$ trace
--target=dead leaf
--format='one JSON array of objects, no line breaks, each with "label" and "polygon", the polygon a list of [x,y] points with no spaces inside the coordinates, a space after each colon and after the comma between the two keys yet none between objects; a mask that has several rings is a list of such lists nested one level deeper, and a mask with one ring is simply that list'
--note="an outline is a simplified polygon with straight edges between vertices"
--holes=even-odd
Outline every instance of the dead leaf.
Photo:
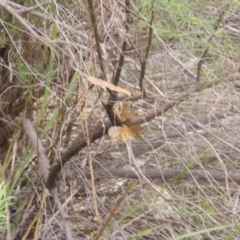
[{"label": "dead leaf", "polygon": [[111,90],[118,92],[123,93],[129,96],[131,96],[131,92],[127,90],[114,85],[111,83],[105,81],[99,78],[94,77],[90,76],[86,76],[87,80],[93,84],[101,87],[105,87]]}]

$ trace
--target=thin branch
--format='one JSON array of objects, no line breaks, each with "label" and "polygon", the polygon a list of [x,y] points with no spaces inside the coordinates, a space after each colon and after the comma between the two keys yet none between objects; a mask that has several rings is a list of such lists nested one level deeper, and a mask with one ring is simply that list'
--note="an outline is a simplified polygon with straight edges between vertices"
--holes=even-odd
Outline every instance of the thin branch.
[{"label": "thin branch", "polygon": [[[209,45],[203,52],[201,55],[200,59],[197,66],[197,71],[196,82],[199,82],[200,81],[201,73],[201,69],[203,62],[206,57],[207,54],[209,50]],[[209,38],[208,43],[210,44],[211,41],[215,35],[214,34]]]},{"label": "thin branch", "polygon": [[[205,59],[201,58],[198,63],[197,66],[197,71],[196,82],[199,82],[200,81],[201,73],[201,67],[203,63],[203,60]],[[208,48],[204,51],[208,52],[206,51]]]},{"label": "thin branch", "polygon": [[123,194],[117,202],[109,214],[105,222],[104,221],[104,225],[101,228],[98,234],[94,240],[96,240],[100,239],[101,236],[103,232],[107,225],[113,217],[123,201],[126,197],[126,196],[130,189],[132,185],[131,181],[126,188]]},{"label": "thin branch", "polygon": [[[184,173],[181,178],[182,179],[186,180],[187,179],[194,179],[199,181],[202,180],[206,181],[207,180],[214,180],[220,182],[225,182],[227,177],[229,181],[231,181],[239,184],[240,182],[240,176],[238,173],[228,172],[227,171],[227,175],[224,171],[220,171],[194,170],[188,170],[188,172]],[[163,181],[165,181],[171,179],[175,177],[179,174],[182,174],[187,169],[183,168],[179,169],[172,168],[166,169],[161,169],[151,168],[149,169],[144,169],[142,170],[143,174],[147,177],[151,179],[159,179]],[[122,168],[122,169],[105,168],[97,171],[95,171],[95,176],[97,177],[114,178],[112,177],[123,178],[138,179],[139,177],[136,171]],[[91,174],[87,174],[86,175],[89,179],[90,175]]]},{"label": "thin branch", "polygon": [[144,60],[141,63],[141,70],[139,82],[140,88],[142,92],[143,97],[145,97],[146,93],[146,92],[143,86],[143,81],[145,74],[147,61],[149,54],[150,48],[152,44],[152,38],[153,30],[152,26],[154,17],[154,13],[152,8],[151,13],[151,19],[149,25],[149,31],[148,44],[146,48],[146,52]]},{"label": "thin branch", "polygon": [[21,9],[17,10],[17,13],[22,14],[24,14],[34,11],[34,10],[39,8],[45,5],[47,5],[53,3],[53,0],[49,0],[44,2],[34,5],[36,6],[26,7],[22,6],[22,7],[18,4],[15,5],[17,6]]},{"label": "thin branch", "polygon": [[159,110],[154,111],[146,116],[142,118],[142,117],[132,119],[126,122],[125,124],[128,126],[140,124],[151,121],[153,119],[158,116],[160,116],[165,112],[177,105],[181,102],[185,100],[189,97],[189,94],[186,94],[184,95],[175,101],[170,102],[165,105],[162,109],[157,109]]},{"label": "thin branch", "polygon": [[102,72],[103,76],[104,81],[105,80],[107,79],[106,76],[105,70],[103,62],[102,51],[100,44],[100,42],[98,32],[96,20],[95,16],[94,11],[92,0],[87,0],[88,3],[90,16],[94,33],[95,42],[96,44],[97,50],[99,61],[100,68]]},{"label": "thin branch", "polygon": [[[43,179],[43,182],[46,184],[48,178],[49,172],[50,167],[47,155],[46,156],[45,150],[39,138],[38,137],[36,132],[30,120],[24,117],[23,122],[23,128],[29,139],[30,143],[37,154],[39,166],[39,172]],[[50,191],[56,204],[64,222],[66,234],[67,239],[70,240],[72,239],[71,230],[68,221],[66,220],[68,217],[67,213],[64,210],[59,199],[58,192],[56,187],[54,187],[50,189]]]},{"label": "thin branch", "polygon": [[156,31],[154,31],[154,35],[156,36],[159,41],[159,42],[168,55],[179,65],[188,76],[194,79],[196,79],[196,78],[195,74],[190,71],[184,64],[185,63],[183,63],[173,55],[171,48],[167,46],[165,42],[159,37]]},{"label": "thin branch", "polygon": [[124,5],[121,1],[117,1],[120,6],[124,8],[124,9],[128,11],[128,13],[130,13],[136,18],[140,20],[145,21],[145,19],[139,15],[134,12],[130,10],[129,5],[130,7],[130,1],[129,3],[126,7],[126,2]]},{"label": "thin branch", "polygon": [[37,153],[39,165],[39,170],[40,174],[43,178],[43,181],[46,182],[48,175],[48,174],[50,167],[47,156],[46,155],[45,150],[39,138],[38,137],[36,132],[30,120],[26,118],[24,118],[23,121],[23,127],[25,132],[28,136],[30,143],[33,148]]},{"label": "thin branch", "polygon": [[[91,183],[92,195],[92,199],[94,207],[95,214],[98,220],[99,226],[102,227],[101,217],[100,216],[97,202],[97,198],[96,194],[95,181],[93,171],[93,166],[91,153],[90,148],[90,141],[89,130],[87,118],[86,117],[84,122],[85,126],[85,137],[87,145],[88,151],[88,159],[89,167],[91,174]],[[86,103],[85,104],[86,106]]]},{"label": "thin branch", "polygon": [[[94,11],[92,0],[87,0],[89,8],[90,16],[94,32],[94,36],[97,49],[97,50],[99,61],[100,68],[102,72],[103,76],[103,80],[107,81],[107,76],[105,70],[104,63],[102,55],[102,49],[101,49],[99,37],[98,32],[96,20],[95,16]],[[112,97],[112,98],[116,98],[116,95],[112,90],[108,89],[107,90]]]},{"label": "thin branch", "polygon": [[33,29],[30,24],[31,23],[26,22],[24,18],[23,18],[18,14],[17,14],[15,10],[10,7],[6,2],[0,1],[0,7],[1,7],[7,11],[8,12],[22,24],[26,29],[27,30],[36,38],[41,41],[46,42],[43,40],[45,40],[42,36],[37,34]]},{"label": "thin branch", "polygon": [[[115,76],[114,77],[113,84],[117,86],[118,86],[122,69],[124,63],[126,48],[127,50],[127,42],[125,39],[122,44],[122,47],[119,60]],[[114,115],[112,108],[114,104],[114,102],[118,99],[117,96],[118,95],[114,96],[111,95],[108,100],[107,104],[105,106],[106,111],[110,120],[113,126],[115,124],[114,121],[115,120]],[[126,9],[125,7],[126,14],[125,29],[127,33],[129,30],[129,1],[127,0],[125,2]]]},{"label": "thin branch", "polygon": [[116,73],[114,79],[113,84],[117,86],[119,82],[120,77],[122,68],[124,63],[124,54],[127,48],[127,43],[125,40],[122,45],[122,48],[118,64]]},{"label": "thin branch", "polygon": [[[82,134],[80,134],[73,143],[61,156],[60,160],[51,168],[46,185],[46,186],[49,190],[55,186],[55,180],[57,176],[57,175],[66,162],[67,162],[84,147],[87,146],[86,140],[82,137]],[[171,102],[167,104],[161,109],[157,111],[151,113],[144,118],[139,118],[133,119],[125,123],[129,126],[131,125],[140,124],[153,119],[157,116],[161,115],[165,112],[178,104],[186,99],[188,95],[184,95],[176,101],[175,102]],[[90,137],[90,142],[94,142],[97,139],[105,135],[108,131],[108,129],[112,126],[110,122],[105,122],[103,123],[99,123],[90,133],[91,139]]]},{"label": "thin branch", "polygon": [[[197,66],[197,71],[196,82],[199,82],[200,81],[201,73],[201,69],[203,62],[206,57],[207,54],[209,50],[209,46],[208,46],[201,55],[200,59]],[[225,13],[225,8],[226,10],[229,6],[229,3],[225,5],[221,11],[216,22],[214,26],[214,30],[217,31],[219,29],[220,25],[221,22]],[[214,33],[208,40],[209,45],[210,44],[212,40],[215,35]]]},{"label": "thin branch", "polygon": [[[117,86],[119,82],[120,77],[122,68],[124,63],[124,54],[126,50],[127,46],[127,42],[125,41],[124,40],[122,47],[121,55],[120,56],[117,69],[113,83],[113,84]],[[115,102],[118,98],[116,94],[115,96],[112,95],[111,94],[108,100],[108,101],[105,106],[104,106],[108,115],[110,122],[111,120],[112,125],[114,125],[114,114],[112,108]]]},{"label": "thin branch", "polygon": [[[86,140],[83,138],[82,134],[79,134],[77,138],[75,140],[68,148],[62,155],[61,153],[60,159],[51,169],[46,183],[46,187],[49,189],[53,188],[55,185],[55,180],[59,172],[64,165],[66,163],[76,154],[83,148],[87,146]],[[93,142],[106,134],[111,126],[112,125],[108,122],[104,122],[104,123],[101,122],[95,126],[92,130],[91,129],[89,134],[90,138],[90,142]]]},{"label": "thin branch", "polygon": [[[88,36],[81,31],[76,30],[76,28],[72,27],[73,26],[67,24],[59,19],[54,19],[51,15],[46,12],[43,14],[37,11],[33,11],[35,10],[31,11],[30,10],[29,14],[33,15],[42,19],[43,20],[47,20],[51,22],[49,23],[54,23],[58,25],[63,28],[68,28],[71,33],[73,33],[79,36],[85,41],[89,40],[88,39]],[[51,45],[49,44],[59,45],[65,45],[70,46],[68,45],[77,46],[86,50],[90,50],[87,48],[82,44],[77,44],[75,41],[74,43],[67,41],[69,42],[64,41],[60,39],[56,39],[52,40],[46,36],[45,40],[44,38],[41,39],[37,38],[37,35],[34,35],[36,38],[49,46]],[[29,9],[19,4],[13,3],[14,2],[9,2],[9,5],[11,5],[16,8],[26,10]],[[39,35],[39,36],[43,36],[43,32],[41,32],[34,26],[32,26],[32,29],[36,31]],[[18,10],[13,9],[14,11],[15,12],[10,12],[15,18],[18,14],[16,13],[19,13]],[[26,22],[25,21],[23,17],[21,22],[24,27],[26,28],[26,26],[24,26],[30,23]],[[62,50],[62,48],[59,48],[59,50]],[[0,0],[0,4],[1,6],[1,2]],[[63,54],[65,53],[64,51]]]}]

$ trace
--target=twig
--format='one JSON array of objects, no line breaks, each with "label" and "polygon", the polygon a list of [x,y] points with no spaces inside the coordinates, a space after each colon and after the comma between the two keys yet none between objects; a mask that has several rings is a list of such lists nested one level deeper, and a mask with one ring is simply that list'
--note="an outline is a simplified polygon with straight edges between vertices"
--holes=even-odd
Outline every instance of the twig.
[{"label": "twig", "polygon": [[[146,48],[146,52],[145,57],[141,63],[141,69],[139,81],[140,88],[143,96],[144,98],[146,94],[146,92],[143,86],[143,81],[145,74],[147,61],[149,54],[150,49],[152,42],[152,38],[153,30],[152,26],[154,17],[154,13],[152,8],[151,13],[151,19],[149,25],[150,25],[149,27],[149,31],[148,44]],[[152,7],[153,9],[153,6]]]},{"label": "twig", "polygon": [[[200,81],[201,73],[201,69],[204,59],[206,56],[209,50],[209,47],[207,47],[201,55],[200,59],[197,66],[197,73],[196,82],[199,82]],[[214,26],[214,30],[217,31],[219,27],[225,13],[225,9],[227,9],[228,8],[230,4],[229,3],[225,5],[222,9]],[[209,45],[215,35],[214,33],[208,40]]]},{"label": "twig", "polygon": [[43,181],[46,182],[48,175],[48,174],[50,167],[47,156],[46,155],[45,150],[39,138],[38,137],[36,132],[30,120],[26,118],[24,118],[23,121],[23,127],[25,132],[28,136],[30,143],[35,151],[37,152],[38,159],[39,165],[39,170],[40,174],[43,178]]},{"label": "twig", "polygon": [[[201,58],[198,63],[197,66],[197,71],[196,82],[199,82],[200,81],[201,71],[201,67],[203,63],[203,60],[205,59]],[[204,51],[208,52],[206,51],[208,48]]]},{"label": "twig", "polygon": [[[86,140],[82,138],[82,134],[80,134],[73,143],[61,156],[60,160],[51,168],[46,185],[46,186],[49,190],[55,186],[55,180],[59,172],[64,165],[65,163],[69,161],[71,157],[78,153],[83,147],[87,146]],[[186,99],[188,95],[185,95],[180,98],[174,102],[171,102],[167,104],[161,109],[157,111],[155,111],[151,113],[144,118],[139,118],[133,119],[127,122],[126,121],[126,125],[131,126],[129,125],[141,124],[147,121],[149,121],[153,119],[157,116],[161,115],[165,112]],[[107,133],[109,128],[112,126],[110,122],[106,122],[103,124],[104,123],[99,123],[90,133],[91,138],[90,141],[93,142],[97,139],[103,136]]]},{"label": "twig", "polygon": [[[201,69],[203,62],[206,57],[207,54],[209,50],[209,45],[203,52],[200,57],[200,59],[197,66],[197,71],[196,82],[199,82],[200,81],[201,73]],[[209,38],[208,43],[210,44],[211,41],[215,35],[214,34]]]},{"label": "twig", "polygon": [[132,185],[131,181],[126,188],[123,194],[119,200],[118,198],[118,200],[114,207],[109,214],[107,218],[95,239],[93,240],[97,240],[100,239],[101,236],[104,230],[109,222],[115,214],[117,210],[120,206],[122,202],[126,197],[126,196],[130,189]]},{"label": "twig", "polygon": [[[100,68],[102,72],[103,76],[103,80],[107,81],[107,76],[105,70],[104,63],[102,55],[102,49],[101,49],[99,37],[98,32],[96,20],[95,16],[94,11],[92,0],[87,0],[89,8],[90,16],[94,32],[94,36],[97,49],[97,50],[99,61]],[[115,98],[116,96],[116,95],[112,90],[108,89],[107,90],[112,97]]]},{"label": "twig", "polygon": [[[124,62],[126,49],[127,49],[127,42],[125,39],[122,44],[122,47],[118,64],[115,76],[114,75],[113,84],[117,86],[118,86],[121,73]],[[118,95],[114,96],[111,95],[108,100],[107,104],[104,106],[108,115],[109,118],[113,126],[115,124],[114,121],[115,120],[112,108],[114,104],[114,102],[118,99],[117,96]],[[129,29],[128,21],[129,23],[129,10],[128,12],[129,5],[129,1],[127,0],[125,1],[126,9],[125,7],[126,14],[125,29],[127,33]]]},{"label": "twig", "polygon": [[94,11],[92,0],[87,0],[88,3],[90,16],[94,33],[94,37],[95,39],[97,50],[99,61],[100,68],[102,72],[103,76],[104,81],[105,80],[107,79],[106,76],[105,70],[103,62],[101,46],[100,47],[100,42],[98,33],[97,24],[95,16]]},{"label": "twig", "polygon": [[[23,127],[25,132],[28,136],[30,143],[35,151],[37,152],[39,167],[39,172],[42,177],[45,184],[46,184],[48,178],[50,166],[49,163],[45,150],[39,138],[38,137],[36,132],[30,120],[24,117],[23,122]],[[51,193],[57,206],[60,213],[64,222],[66,234],[67,239],[70,240],[72,239],[71,230],[68,221],[66,220],[68,216],[66,212],[64,210],[62,206],[58,196],[58,192],[56,187],[54,187],[50,189]]]},{"label": "twig", "polygon": [[[230,181],[237,183],[240,183],[240,177],[238,173],[228,172],[221,171],[193,170],[189,170],[180,178],[185,180],[188,179],[194,179],[207,181],[206,180],[212,179],[219,182],[223,182],[227,179],[226,178]],[[106,167],[95,171],[95,176],[97,177],[112,178],[123,178],[138,179],[138,174],[134,171],[129,169],[121,168],[117,169],[113,168],[108,168]],[[150,168],[148,169],[143,169],[142,172],[145,176],[151,179],[159,179],[163,181],[171,179],[175,177],[179,174],[180,174],[187,169],[184,168],[178,169],[173,168],[163,169]],[[90,173],[85,173],[86,177],[90,177]]]},{"label": "twig", "polygon": [[159,41],[159,42],[164,49],[167,53],[177,64],[181,66],[181,67],[188,76],[194,79],[196,79],[196,76],[183,64],[185,63],[183,63],[173,55],[171,48],[167,46],[163,40],[159,37],[156,31],[154,31],[155,36],[156,36]]},{"label": "twig", "polygon": [[185,100],[189,97],[189,94],[186,94],[184,95],[175,101],[170,102],[165,105],[162,109],[157,109],[159,110],[154,111],[146,116],[142,118],[142,117],[132,119],[126,122],[125,124],[128,126],[140,124],[151,121],[153,119],[158,116],[160,116],[165,112],[177,105],[181,102]]},{"label": "twig", "polygon": [[21,6],[23,7],[19,6],[21,5],[15,4],[21,9],[17,10],[17,13],[21,14],[25,14],[35,10],[36,9],[41,7],[45,5],[47,5],[53,3],[53,0],[49,0],[44,2],[34,5],[36,6],[28,7]]},{"label": "twig", "polygon": [[[49,189],[53,188],[55,185],[55,180],[57,176],[57,175],[66,162],[68,162],[72,156],[73,157],[76,154],[83,148],[87,145],[86,141],[83,137],[81,133],[75,140],[61,156],[57,163],[51,169],[49,173],[48,179],[46,183],[46,187]],[[90,141],[91,142],[93,142],[106,134],[111,126],[111,123],[107,122],[103,123],[101,122],[98,124],[91,130],[89,135],[91,136]]]},{"label": "twig", "polygon": [[134,12],[129,9],[129,7],[126,7],[130,5],[125,6],[127,5],[125,3],[124,5],[121,1],[117,1],[120,6],[124,8],[124,9],[128,11],[128,13],[131,13],[134,17],[139,19],[140,20],[146,21],[145,20],[145,19],[139,15],[138,15]]},{"label": "twig", "polygon": [[[89,134],[88,119],[86,118],[84,118],[84,124],[83,128],[85,131],[85,137],[87,145],[88,153],[88,157],[89,167],[91,175],[91,181],[92,195],[92,199],[94,207],[95,214],[97,218],[98,222],[100,226],[101,228],[102,226],[101,218],[100,216],[98,208],[95,184],[94,176],[93,171],[93,166],[91,153],[90,149],[90,145],[91,141],[90,142],[91,136]],[[88,97],[90,96],[86,96],[86,99],[90,98]],[[87,103],[85,101],[85,108]]]},{"label": "twig", "polygon": [[118,64],[116,73],[114,79],[113,84],[117,86],[119,82],[120,77],[122,68],[123,67],[124,59],[124,54],[127,48],[127,43],[125,40],[122,45],[122,48]]},{"label": "twig", "polygon": [[33,36],[39,40],[43,41],[45,40],[42,36],[37,34],[33,29],[30,24],[31,23],[26,22],[24,18],[23,18],[18,14],[17,13],[17,12],[8,5],[7,2],[1,1],[0,2],[0,7],[1,7],[11,14],[12,14],[12,16],[18,20]]}]

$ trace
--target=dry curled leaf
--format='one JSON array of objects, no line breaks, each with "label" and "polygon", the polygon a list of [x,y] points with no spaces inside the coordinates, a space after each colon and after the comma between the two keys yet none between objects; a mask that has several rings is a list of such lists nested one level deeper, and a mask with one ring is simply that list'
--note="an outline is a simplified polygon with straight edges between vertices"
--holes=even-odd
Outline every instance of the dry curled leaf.
[{"label": "dry curled leaf", "polygon": [[131,92],[127,90],[114,85],[111,83],[105,81],[99,78],[94,77],[90,76],[86,76],[87,80],[93,84],[101,87],[105,87],[111,90],[118,92],[123,93],[129,96],[131,96]]}]

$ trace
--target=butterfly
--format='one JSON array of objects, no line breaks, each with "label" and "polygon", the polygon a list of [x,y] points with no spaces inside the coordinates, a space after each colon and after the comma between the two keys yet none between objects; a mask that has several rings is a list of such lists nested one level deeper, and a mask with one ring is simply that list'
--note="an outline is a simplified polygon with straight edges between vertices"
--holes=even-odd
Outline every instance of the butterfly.
[{"label": "butterfly", "polygon": [[136,112],[134,108],[128,103],[125,103],[121,105],[121,103],[116,103],[114,106],[114,113],[117,118],[121,124],[121,129],[117,131],[121,134],[120,135],[122,140],[124,141],[133,140],[136,138],[142,138],[140,133],[141,129],[141,126],[137,124],[136,125],[128,126],[124,124],[127,121],[136,118]]},{"label": "butterfly", "polygon": [[120,122],[123,123],[127,121],[128,120],[132,119],[136,117],[136,113],[134,108],[128,103],[124,103],[123,105],[120,103],[118,103],[114,105],[114,108],[115,114]]}]

